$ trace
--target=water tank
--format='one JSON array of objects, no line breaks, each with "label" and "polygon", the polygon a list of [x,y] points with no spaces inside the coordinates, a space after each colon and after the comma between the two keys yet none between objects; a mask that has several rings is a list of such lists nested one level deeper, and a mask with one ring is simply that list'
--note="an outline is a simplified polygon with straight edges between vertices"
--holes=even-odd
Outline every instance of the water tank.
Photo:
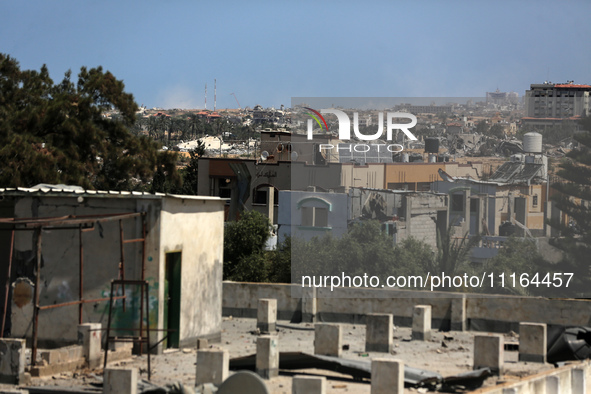
[{"label": "water tank", "polygon": [[516,230],[516,226],[507,220],[506,222],[505,222],[499,226],[499,235],[502,236],[507,237],[512,235],[515,234]]},{"label": "water tank", "polygon": [[440,142],[438,138],[428,137],[430,138],[425,138],[425,152],[428,153],[437,153],[439,152],[439,148]]},{"label": "water tank", "polygon": [[529,132],[524,135],[523,144],[524,152],[529,153],[542,153],[542,134],[535,132]]}]

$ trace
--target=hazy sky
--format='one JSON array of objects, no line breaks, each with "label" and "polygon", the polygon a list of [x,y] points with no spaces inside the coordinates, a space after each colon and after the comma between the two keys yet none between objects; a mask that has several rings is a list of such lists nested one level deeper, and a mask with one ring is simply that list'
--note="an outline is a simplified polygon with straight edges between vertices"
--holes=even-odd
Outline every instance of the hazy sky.
[{"label": "hazy sky", "polygon": [[138,104],[168,108],[202,108],[204,104],[204,84],[208,85],[208,108],[212,108],[214,77],[217,81],[217,108],[238,107],[231,93],[235,93],[242,107],[258,104],[269,106],[290,105],[291,97],[328,96],[484,96],[486,91],[517,91],[521,96],[531,83],[573,81],[580,83],[591,83],[591,44],[591,1],[369,1],[314,1],[166,1],[0,0],[0,51],[16,58],[24,69],[37,68],[47,63],[53,79],[58,81],[69,68],[76,74],[81,66],[102,66],[124,81],[127,91],[134,95]]}]

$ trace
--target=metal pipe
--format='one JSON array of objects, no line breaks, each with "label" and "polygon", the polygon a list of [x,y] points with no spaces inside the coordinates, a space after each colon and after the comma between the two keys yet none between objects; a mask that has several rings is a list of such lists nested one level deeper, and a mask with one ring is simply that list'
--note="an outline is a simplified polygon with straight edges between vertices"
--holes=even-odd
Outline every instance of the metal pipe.
[{"label": "metal pipe", "polygon": [[37,228],[36,232],[37,236],[37,243],[36,250],[37,254],[36,269],[36,281],[34,295],[34,310],[33,333],[33,343],[32,352],[31,365],[36,365],[37,348],[38,332],[39,306],[40,280],[41,260],[42,228]]},{"label": "metal pipe", "polygon": [[[76,305],[80,304],[93,303],[99,302],[106,301],[110,300],[110,298],[97,298],[99,299],[81,300],[72,301],[64,303],[56,304],[41,306],[38,308],[41,310],[45,310],[68,306]],[[115,300],[120,299],[123,299],[127,296],[117,296],[112,298]]]},{"label": "metal pipe", "polygon": [[14,230],[11,233],[11,244],[9,254],[6,282],[5,296],[3,313],[2,324],[0,333],[0,337],[4,336],[5,325],[7,312],[7,307],[8,303],[9,293],[11,277],[11,272],[13,255],[14,245],[14,239],[15,235]]},{"label": "metal pipe", "polygon": [[83,318],[83,279],[83,272],[84,262],[83,255],[82,230],[82,226],[80,226],[79,233],[79,298],[80,302],[79,306],[78,315],[79,324],[82,324]]},{"label": "metal pipe", "polygon": [[[119,220],[120,238],[120,276],[121,280],[125,281],[125,265],[124,244],[124,236],[123,225],[122,220]],[[124,313],[126,310],[126,302],[124,298],[122,302],[123,309]],[[122,295],[126,296],[125,295],[125,287],[123,284],[122,289]]]}]

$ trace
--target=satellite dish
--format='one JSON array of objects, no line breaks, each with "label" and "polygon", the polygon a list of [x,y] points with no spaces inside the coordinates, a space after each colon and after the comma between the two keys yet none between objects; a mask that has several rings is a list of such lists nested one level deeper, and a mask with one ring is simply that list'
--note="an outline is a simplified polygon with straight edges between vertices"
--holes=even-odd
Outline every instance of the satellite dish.
[{"label": "satellite dish", "polygon": [[261,160],[267,160],[268,156],[269,158],[269,153],[267,151],[263,151],[261,154]]},{"label": "satellite dish", "polygon": [[297,161],[298,157],[298,153],[294,151],[294,152],[291,153],[291,161]]}]

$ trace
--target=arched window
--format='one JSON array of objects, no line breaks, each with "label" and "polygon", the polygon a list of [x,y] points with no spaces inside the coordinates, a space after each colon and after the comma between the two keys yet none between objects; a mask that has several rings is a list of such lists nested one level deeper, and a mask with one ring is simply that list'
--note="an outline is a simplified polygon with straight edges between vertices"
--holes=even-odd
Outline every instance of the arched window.
[{"label": "arched window", "polygon": [[269,187],[273,187],[274,193],[274,205],[277,206],[278,204],[278,189],[272,185],[268,184],[263,184],[257,186],[253,191],[253,205],[268,205],[268,193]]}]

